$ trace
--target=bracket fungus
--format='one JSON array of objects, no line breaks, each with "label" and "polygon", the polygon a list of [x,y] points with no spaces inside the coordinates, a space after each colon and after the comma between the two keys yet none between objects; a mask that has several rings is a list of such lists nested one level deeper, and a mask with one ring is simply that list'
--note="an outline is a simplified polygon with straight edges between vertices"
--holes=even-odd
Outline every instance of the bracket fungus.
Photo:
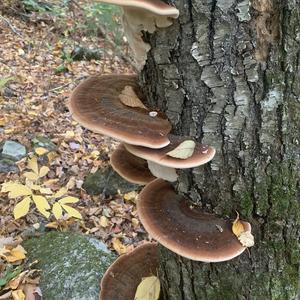
[{"label": "bracket fungus", "polygon": [[101,285],[100,300],[133,300],[138,286],[142,280],[142,278],[157,274],[158,264],[158,251],[156,243],[146,243],[139,246],[129,253],[121,255],[106,271],[101,281]]},{"label": "bracket fungus", "polygon": [[[147,185],[140,194],[137,205],[138,215],[147,232],[156,240],[161,244],[172,251],[182,256],[193,260],[205,262],[220,262],[229,260],[241,254],[246,248],[239,241],[232,231],[232,223],[228,220],[221,219],[198,208],[193,208],[185,198],[176,194],[171,184],[161,179],[156,179]],[[246,231],[251,231],[251,225],[246,222],[242,222]]]},{"label": "bracket fungus", "polygon": [[133,75],[104,75],[91,77],[80,84],[72,93],[69,105],[73,118],[85,127],[95,132],[103,134],[127,143],[135,145],[141,145],[152,148],[160,148],[169,144],[169,140],[167,136],[171,129],[171,125],[164,114],[157,112],[157,117],[152,117],[148,114],[152,111],[144,108],[128,106],[121,101],[120,96],[126,87],[132,87],[135,97],[142,99],[141,92],[137,83],[137,76]]},{"label": "bracket fungus", "polygon": [[113,168],[119,175],[125,179],[130,182],[139,184],[144,185],[150,182],[156,178],[152,174],[149,169],[147,165],[147,161],[144,160],[138,157],[133,155],[129,152],[128,152],[123,144],[120,144],[113,152],[110,158],[110,162]]},{"label": "bracket fungus", "polygon": [[188,138],[172,135],[168,135],[170,142],[166,147],[158,149],[152,149],[145,147],[126,144],[125,146],[128,151],[134,155],[149,161],[152,161],[163,166],[182,169],[196,167],[204,164],[208,162],[213,158],[215,154],[215,150],[213,147],[197,143],[196,144],[194,149],[192,155],[186,158],[187,159],[182,159],[170,156],[168,154],[186,140]]},{"label": "bracket fungus", "polygon": [[170,26],[172,23],[169,18],[177,19],[179,15],[178,9],[159,0],[100,0],[101,2],[109,4],[114,4],[122,7],[123,11],[123,22],[124,32],[128,40],[130,46],[133,51],[136,63],[139,70],[144,66],[147,57],[147,53],[151,48],[149,44],[144,42],[142,36],[142,31],[153,33],[158,28],[162,28]]}]

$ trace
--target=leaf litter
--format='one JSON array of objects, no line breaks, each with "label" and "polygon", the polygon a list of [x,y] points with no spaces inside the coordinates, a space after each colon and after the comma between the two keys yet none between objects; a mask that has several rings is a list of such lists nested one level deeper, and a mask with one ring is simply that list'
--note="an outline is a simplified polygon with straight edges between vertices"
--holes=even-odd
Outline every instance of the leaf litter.
[{"label": "leaf litter", "polygon": [[[93,173],[108,164],[109,154],[117,144],[110,139],[86,130],[73,120],[67,108],[68,99],[72,90],[85,78],[93,74],[132,73],[132,68],[116,55],[104,38],[83,36],[71,37],[72,34],[55,27],[53,22],[48,23],[33,16],[31,20],[24,21],[16,15],[4,15],[10,26],[0,20],[0,38],[1,42],[0,53],[0,141],[11,140],[18,141],[29,150],[28,157],[17,162],[19,173],[0,174],[0,184],[5,183],[1,186],[0,199],[0,299],[43,299],[39,287],[39,272],[27,261],[25,249],[20,245],[24,237],[29,236],[44,226],[45,219],[49,218],[45,227],[49,230],[71,230],[93,235],[107,244],[109,248],[120,254],[129,251],[147,236],[137,217],[135,191],[126,195],[119,194],[108,201],[101,196],[90,196],[82,188],[84,177],[89,173]],[[56,72],[64,62],[61,55],[65,44],[72,47],[79,39],[97,48],[105,49],[104,55],[100,61],[68,61],[64,72]],[[41,147],[32,148],[32,140],[37,136],[46,136],[58,147],[54,150]],[[66,16],[68,26],[77,20]]]}]

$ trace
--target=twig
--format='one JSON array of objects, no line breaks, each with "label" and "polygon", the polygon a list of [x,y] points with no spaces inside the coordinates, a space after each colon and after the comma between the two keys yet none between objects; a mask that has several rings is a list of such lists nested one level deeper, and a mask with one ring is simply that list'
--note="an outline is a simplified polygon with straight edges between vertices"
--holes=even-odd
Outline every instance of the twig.
[{"label": "twig", "polygon": [[58,90],[62,89],[68,86],[77,81],[81,80],[87,76],[82,76],[78,78],[71,82],[65,84],[61,86],[56,87],[49,90],[47,91],[50,92],[54,92]]},{"label": "twig", "polygon": [[22,36],[15,28],[9,21],[9,20],[4,17],[1,15],[0,14],[0,19],[2,19],[10,28],[13,32],[19,36]]}]

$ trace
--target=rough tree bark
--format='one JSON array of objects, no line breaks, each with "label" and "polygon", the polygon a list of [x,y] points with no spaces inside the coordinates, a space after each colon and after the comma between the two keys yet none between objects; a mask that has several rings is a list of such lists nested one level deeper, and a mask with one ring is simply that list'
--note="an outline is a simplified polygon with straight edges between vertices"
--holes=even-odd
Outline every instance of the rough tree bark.
[{"label": "rough tree bark", "polygon": [[300,8],[299,0],[183,0],[175,0],[174,4],[180,9],[180,18],[170,27],[145,38],[152,46],[147,63],[139,77],[150,104],[166,112],[173,125],[173,132],[180,135],[189,135],[216,148],[217,154],[211,163],[202,167],[181,171],[177,190],[205,208],[221,216],[234,219],[236,210],[240,212],[241,217],[252,224],[256,245],[237,258],[223,263],[203,263],[191,261],[178,256],[165,249],[161,248],[161,268],[160,273],[165,299],[177,300],[228,299],[295,299],[299,280],[300,250],[300,193],[299,189],[300,159]]}]

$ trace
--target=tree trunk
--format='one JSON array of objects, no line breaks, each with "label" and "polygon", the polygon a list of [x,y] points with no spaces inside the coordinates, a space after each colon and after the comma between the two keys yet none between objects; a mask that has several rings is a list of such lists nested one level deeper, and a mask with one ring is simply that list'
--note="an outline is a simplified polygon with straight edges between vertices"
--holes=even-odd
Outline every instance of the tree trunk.
[{"label": "tree trunk", "polygon": [[299,280],[300,252],[300,175],[300,31],[300,0],[295,0],[185,0],[175,0],[174,4],[180,11],[180,16],[171,27],[160,30],[153,35],[144,35],[153,48],[149,51],[147,63],[139,77],[150,105],[165,111],[173,125],[173,133],[180,135],[189,135],[216,148],[217,154],[210,164],[197,168],[179,171],[180,175],[176,190],[221,217],[235,219],[235,211],[240,212],[241,218],[250,222],[255,239],[255,246],[231,261],[220,263],[208,263],[194,262],[176,255],[162,247],[160,276],[165,299],[175,300],[180,299],[188,300],[209,299],[213,300],[240,299],[295,299]]}]

